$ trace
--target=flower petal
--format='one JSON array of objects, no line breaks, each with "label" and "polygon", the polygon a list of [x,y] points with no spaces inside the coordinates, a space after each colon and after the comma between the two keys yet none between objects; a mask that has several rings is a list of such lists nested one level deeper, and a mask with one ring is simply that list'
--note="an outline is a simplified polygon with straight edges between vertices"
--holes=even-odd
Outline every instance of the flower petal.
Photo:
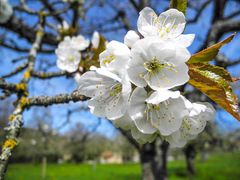
[{"label": "flower petal", "polygon": [[195,34],[182,34],[178,36],[178,38],[177,36],[175,40],[180,46],[189,47],[192,43],[195,37]]},{"label": "flower petal", "polygon": [[167,100],[161,103],[160,104],[160,110],[156,113],[152,119],[152,123],[154,124],[154,127],[158,128],[161,134],[165,136],[169,135],[174,132],[180,129],[183,119],[189,113],[188,109],[184,106],[184,100],[181,95],[179,98],[170,98]]},{"label": "flower petal", "polygon": [[176,98],[180,97],[180,92],[178,91],[162,90],[157,90],[159,91],[154,91],[146,100],[147,103],[155,104],[159,104],[159,103],[164,101],[170,98]]},{"label": "flower petal", "polygon": [[150,87],[155,90],[166,89],[170,89],[174,87],[182,85],[189,81],[188,68],[189,67],[185,64],[180,64],[182,65],[177,66],[174,68],[165,68],[160,71],[160,72],[153,74],[147,74],[144,78],[147,82]]},{"label": "flower petal", "polygon": [[111,86],[115,83],[114,80],[108,77],[101,75],[94,71],[89,71],[85,73],[79,78],[78,83],[79,85],[78,90],[81,94],[89,97],[93,97],[97,95],[98,94],[103,94],[108,90],[109,90]]},{"label": "flower petal", "polygon": [[129,31],[128,31],[124,38],[124,44],[125,44],[129,47],[131,48],[139,39],[140,41],[140,37],[139,36],[135,31],[131,30]]},{"label": "flower petal", "polygon": [[163,36],[167,35],[169,39],[170,38],[174,38],[180,35],[184,31],[185,25],[186,23],[184,14],[176,9],[170,9],[160,14],[159,19],[161,25],[162,33]]},{"label": "flower petal", "polygon": [[158,18],[156,14],[151,8],[147,7],[146,7],[142,10],[141,10],[139,14],[140,14],[138,19],[137,22],[138,31],[145,37],[152,36],[156,36],[158,34],[157,31],[157,20]]},{"label": "flower petal", "polygon": [[145,134],[139,131],[136,127],[132,127],[131,130],[132,137],[139,143],[141,144],[150,143],[155,139],[157,135],[156,133],[152,134]]},{"label": "flower petal", "polygon": [[147,119],[146,114],[145,112],[146,108],[145,100],[147,96],[147,92],[142,88],[138,88],[138,86],[133,92],[131,97],[130,100],[129,114],[131,118],[135,123],[136,127],[143,133],[147,134],[151,134],[155,132],[156,130]]},{"label": "flower petal", "polygon": [[128,116],[130,115],[126,114],[125,115],[118,119],[113,120],[112,122],[115,126],[124,130],[129,130],[133,127],[131,126],[136,126],[133,124],[133,120]]}]

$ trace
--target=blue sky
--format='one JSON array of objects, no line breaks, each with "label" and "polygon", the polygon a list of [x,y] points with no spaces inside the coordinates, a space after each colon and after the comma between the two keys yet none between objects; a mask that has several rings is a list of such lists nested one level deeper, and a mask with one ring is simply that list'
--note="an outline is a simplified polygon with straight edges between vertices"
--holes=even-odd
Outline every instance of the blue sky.
[{"label": "blue sky", "polygon": [[[46,80],[35,80],[30,82],[30,96],[43,95],[53,95],[61,93],[69,93],[77,87],[73,79],[67,79],[62,77],[44,81]],[[210,5],[204,12],[200,18],[199,22],[193,25],[187,25],[184,33],[192,33],[196,34],[196,38],[193,44],[189,49],[191,53],[195,53],[199,46],[206,35],[207,31],[210,26],[210,20],[212,13],[212,5]],[[88,28],[92,21],[97,22],[104,22],[103,19],[113,16],[114,12],[109,6],[104,6],[102,7],[92,7],[86,15],[86,19],[81,21],[80,25],[82,28],[82,32],[88,32]],[[55,105],[47,109],[51,112],[54,123],[53,128],[57,127],[66,120],[67,109],[75,109],[81,106],[81,103],[69,103],[71,104]],[[97,123],[97,117],[96,117],[85,111],[81,111],[72,115],[71,123],[61,130],[62,133],[67,131],[73,127],[75,123],[80,122],[84,124],[86,128],[90,129]],[[215,120],[219,125],[219,129],[223,132],[231,131],[240,128],[240,123],[229,114],[222,110],[217,113]],[[9,63],[13,58],[19,57],[19,53],[15,53],[9,50],[4,49],[0,49],[0,63],[1,67],[0,76],[12,70],[23,62],[13,64]],[[240,34],[238,33],[231,43],[221,49],[221,53],[225,53],[230,58],[235,59],[240,58],[240,42],[239,40]],[[108,121],[103,119],[100,126],[98,127],[97,132],[104,134],[108,137],[112,137],[116,135],[116,130]],[[34,113],[43,111],[44,107],[37,107],[24,112],[25,122],[25,126],[33,126],[33,122],[32,118]],[[114,40],[123,41],[124,34],[126,33],[123,29],[116,32],[110,32],[102,34],[109,40]],[[136,29],[137,13],[135,12],[129,7],[128,15],[133,29]],[[12,36],[14,41],[15,41],[23,47],[28,46],[25,40],[21,40],[16,36],[11,33],[9,36]],[[240,77],[240,66],[228,69],[233,76]],[[55,55],[47,56],[43,55],[38,57],[38,59],[46,59],[54,64],[56,59]],[[18,82],[22,76],[20,73],[18,76],[8,79],[9,82]],[[165,1],[161,5],[156,7],[159,13],[168,5]],[[33,22],[32,17],[21,15],[27,23]],[[126,0],[123,0],[118,6],[118,8],[126,8]],[[187,14],[187,18],[190,18],[194,16],[194,12],[188,9]],[[226,13],[232,11],[234,7],[234,3],[227,8]],[[48,71],[58,71],[57,67],[53,66],[48,69]],[[38,7],[38,3],[32,3],[30,7],[36,8]],[[40,60],[36,65],[36,68],[42,65]],[[111,27],[119,24],[111,23]],[[69,19],[70,14],[64,16]],[[238,82],[238,84],[238,94],[240,87]],[[16,1],[11,1],[11,3],[16,3]],[[3,32],[1,28],[0,32]],[[53,23],[57,23],[53,21]],[[87,34],[88,38],[89,34]]]}]

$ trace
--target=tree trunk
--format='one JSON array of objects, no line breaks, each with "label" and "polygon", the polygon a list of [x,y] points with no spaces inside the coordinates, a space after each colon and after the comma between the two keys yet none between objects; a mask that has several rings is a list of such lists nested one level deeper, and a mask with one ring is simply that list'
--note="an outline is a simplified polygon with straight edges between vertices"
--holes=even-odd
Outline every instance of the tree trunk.
[{"label": "tree trunk", "polygon": [[143,145],[143,146],[140,151],[140,157],[142,169],[142,180],[166,180],[167,178],[167,154],[169,146],[169,144],[165,141],[162,142],[158,140],[157,140],[152,143]]},{"label": "tree trunk", "polygon": [[47,158],[45,155],[42,159],[42,169],[41,174],[42,180],[45,180],[46,178],[47,164]]},{"label": "tree trunk", "polygon": [[194,175],[196,173],[195,168],[194,162],[196,155],[196,151],[194,145],[190,144],[188,144],[185,149],[184,152],[185,150],[185,154],[187,166],[187,171],[190,175]]}]

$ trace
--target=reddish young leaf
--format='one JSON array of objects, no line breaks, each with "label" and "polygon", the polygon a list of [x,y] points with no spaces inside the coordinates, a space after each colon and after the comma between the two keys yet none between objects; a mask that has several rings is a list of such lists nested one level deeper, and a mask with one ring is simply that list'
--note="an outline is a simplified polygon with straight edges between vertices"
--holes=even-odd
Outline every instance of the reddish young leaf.
[{"label": "reddish young leaf", "polygon": [[235,33],[233,34],[227,38],[220,42],[209,47],[208,48],[201,51],[191,56],[191,57],[188,61],[187,63],[189,64],[203,62],[208,62],[212,60],[216,57],[218,53],[220,48],[224,45],[228,43],[232,40],[235,35]]},{"label": "reddish young leaf", "polygon": [[210,98],[240,121],[240,117],[238,104],[238,100],[233,91],[232,88],[229,83],[228,79],[231,78],[228,76],[230,75],[225,72],[219,67],[215,67],[209,64],[190,64],[189,66],[190,84],[198,89],[205,94]]}]

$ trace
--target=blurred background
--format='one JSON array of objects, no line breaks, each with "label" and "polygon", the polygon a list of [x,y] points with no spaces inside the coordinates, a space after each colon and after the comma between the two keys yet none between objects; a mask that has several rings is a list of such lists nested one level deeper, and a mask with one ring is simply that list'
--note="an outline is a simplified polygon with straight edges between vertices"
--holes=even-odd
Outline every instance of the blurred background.
[{"label": "blurred background", "polygon": [[[190,142],[182,149],[174,149],[164,142],[158,139],[152,143],[141,146],[132,139],[129,134],[114,127],[110,121],[92,116],[88,110],[86,102],[64,104],[45,107],[33,107],[24,112],[24,125],[20,137],[20,142],[12,156],[6,178],[10,180],[45,179],[81,179],[85,180],[92,179],[147,179],[151,176],[151,172],[158,171],[162,174],[167,174],[169,179],[226,179],[236,180],[240,179],[240,124],[237,120],[217,106],[217,112],[214,122],[208,124],[206,129],[194,140]],[[36,12],[42,10],[50,12],[51,16],[47,17],[44,29],[46,33],[42,46],[37,56],[36,64],[34,68],[36,72],[58,72],[56,65],[56,57],[54,52],[59,40],[59,27],[65,21],[71,26],[78,30],[74,33],[83,35],[91,40],[93,32],[97,31],[109,41],[116,40],[123,42],[124,36],[128,30],[136,30],[138,14],[144,7],[149,6],[159,14],[169,8],[169,0],[64,0],[8,0],[14,10],[13,17],[6,23],[0,23],[0,77],[4,77],[9,82],[18,83],[23,75],[24,68],[16,74],[10,73],[19,67],[23,67],[27,60],[27,54],[34,40],[34,33],[38,22]],[[240,0],[189,0],[186,16],[187,22],[185,33],[196,33],[196,38],[189,50],[193,54],[223,39],[234,32],[238,32],[232,42],[224,46],[217,57],[212,63],[228,69],[233,77],[240,77],[240,43],[239,39],[240,21]],[[61,93],[69,93],[76,89],[77,85],[72,76],[61,73],[53,78],[45,79],[37,75],[31,79],[29,86],[29,96],[54,95]],[[5,136],[4,126],[6,126],[8,117],[14,109],[13,103],[17,97],[12,95],[0,101],[0,139],[2,143]],[[188,97],[192,101],[211,101],[204,95],[189,85],[184,87]],[[240,83],[234,83],[233,88],[239,98],[240,92]]]}]

